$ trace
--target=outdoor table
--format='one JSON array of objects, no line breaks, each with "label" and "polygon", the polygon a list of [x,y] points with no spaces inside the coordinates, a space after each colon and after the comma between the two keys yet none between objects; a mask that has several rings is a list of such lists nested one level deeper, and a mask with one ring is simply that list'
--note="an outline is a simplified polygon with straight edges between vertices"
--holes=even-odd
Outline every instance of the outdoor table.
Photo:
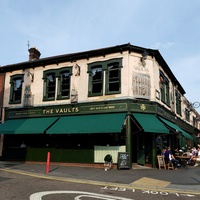
[{"label": "outdoor table", "polygon": [[192,157],[186,156],[175,156],[176,159],[180,161],[181,166],[182,166],[186,169],[188,169],[187,165],[187,161]]}]

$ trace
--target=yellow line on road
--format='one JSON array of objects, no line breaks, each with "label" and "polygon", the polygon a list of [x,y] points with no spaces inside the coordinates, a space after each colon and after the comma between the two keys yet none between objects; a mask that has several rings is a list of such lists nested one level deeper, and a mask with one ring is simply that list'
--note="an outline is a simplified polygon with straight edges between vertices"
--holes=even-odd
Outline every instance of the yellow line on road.
[{"label": "yellow line on road", "polygon": [[26,176],[30,176],[32,177],[45,179],[59,181],[76,183],[83,184],[96,185],[106,187],[104,186],[119,188],[135,189],[142,190],[147,190],[164,192],[173,193],[192,194],[196,195],[200,195],[200,192],[196,192],[191,190],[185,190],[169,188],[169,189],[164,188],[160,188],[154,187],[147,185],[140,185],[140,181],[138,182],[136,182],[136,181],[130,184],[123,184],[107,182],[95,181],[79,179],[67,178],[52,176],[48,174],[44,175],[42,174],[38,174],[31,172],[27,172],[18,170],[14,170],[5,168],[0,168],[1,171],[3,171],[18,174]]}]

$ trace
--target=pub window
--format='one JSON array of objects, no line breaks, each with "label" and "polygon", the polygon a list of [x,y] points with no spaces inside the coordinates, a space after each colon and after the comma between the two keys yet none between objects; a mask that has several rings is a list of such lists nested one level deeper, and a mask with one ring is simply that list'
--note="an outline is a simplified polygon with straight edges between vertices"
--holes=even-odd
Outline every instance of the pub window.
[{"label": "pub window", "polygon": [[56,77],[54,72],[49,72],[51,73],[48,73],[47,72],[45,81],[46,85],[45,83],[46,87],[45,96],[46,100],[55,100],[55,96],[56,82]]},{"label": "pub window", "polygon": [[185,118],[189,123],[190,121],[190,110],[189,109],[185,109]]},{"label": "pub window", "polygon": [[[44,89],[43,94],[44,92],[43,100],[46,101],[51,101],[56,99],[54,98],[61,99],[66,99],[70,97],[70,80],[72,68],[60,68],[62,69],[53,70],[49,70],[45,71],[43,75],[44,85]],[[56,95],[56,91],[57,93],[57,98]]]},{"label": "pub window", "polygon": [[170,91],[169,85],[169,81],[161,71],[160,72],[160,87],[161,101],[169,106],[170,104],[170,100],[169,89]]},{"label": "pub window", "polygon": [[[88,91],[88,96],[101,96],[104,94],[111,94],[120,93],[121,91],[121,71],[122,59],[114,59],[106,61],[92,63],[88,65],[89,82]],[[105,84],[105,89],[104,87]],[[105,83],[104,81],[105,79]]]},{"label": "pub window", "polygon": [[63,69],[59,72],[58,81],[58,92],[57,99],[69,99],[70,97],[70,82],[72,73],[71,72],[71,68],[69,69],[64,69],[63,71]]},{"label": "pub window", "polygon": [[102,65],[93,65],[95,66],[91,66],[89,73],[89,96],[100,96],[102,95],[103,87],[103,74]]},{"label": "pub window", "polygon": [[10,82],[11,87],[10,88],[10,102],[8,103],[12,104],[16,104],[21,103],[22,93],[22,87],[24,79],[24,75],[15,75],[11,77]]},{"label": "pub window", "polygon": [[177,90],[175,91],[176,103],[176,113],[180,115],[182,115],[181,110],[181,96]]},{"label": "pub window", "polygon": [[193,121],[193,126],[196,127],[197,127],[197,120],[193,115],[193,119],[192,123]]},{"label": "pub window", "polygon": [[106,94],[120,93],[121,89],[121,63],[119,62],[112,62],[107,64],[106,77]]}]

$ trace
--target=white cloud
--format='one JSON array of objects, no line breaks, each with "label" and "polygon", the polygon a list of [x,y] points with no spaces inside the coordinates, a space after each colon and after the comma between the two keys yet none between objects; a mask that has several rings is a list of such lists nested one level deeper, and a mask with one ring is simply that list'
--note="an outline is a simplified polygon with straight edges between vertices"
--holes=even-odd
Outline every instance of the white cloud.
[{"label": "white cloud", "polygon": [[167,50],[171,48],[171,47],[175,45],[175,43],[173,42],[168,41],[164,43],[158,42],[152,45],[150,48],[155,49],[166,49],[164,50],[168,49]]}]

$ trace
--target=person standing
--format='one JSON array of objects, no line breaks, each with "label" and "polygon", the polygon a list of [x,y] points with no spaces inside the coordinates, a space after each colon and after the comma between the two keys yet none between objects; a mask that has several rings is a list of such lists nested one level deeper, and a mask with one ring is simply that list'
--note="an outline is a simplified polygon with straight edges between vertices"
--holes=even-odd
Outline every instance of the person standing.
[{"label": "person standing", "polygon": [[166,163],[172,162],[174,166],[174,168],[176,171],[179,163],[179,162],[180,161],[176,160],[172,153],[171,148],[172,147],[168,147],[165,153],[165,159]]}]

